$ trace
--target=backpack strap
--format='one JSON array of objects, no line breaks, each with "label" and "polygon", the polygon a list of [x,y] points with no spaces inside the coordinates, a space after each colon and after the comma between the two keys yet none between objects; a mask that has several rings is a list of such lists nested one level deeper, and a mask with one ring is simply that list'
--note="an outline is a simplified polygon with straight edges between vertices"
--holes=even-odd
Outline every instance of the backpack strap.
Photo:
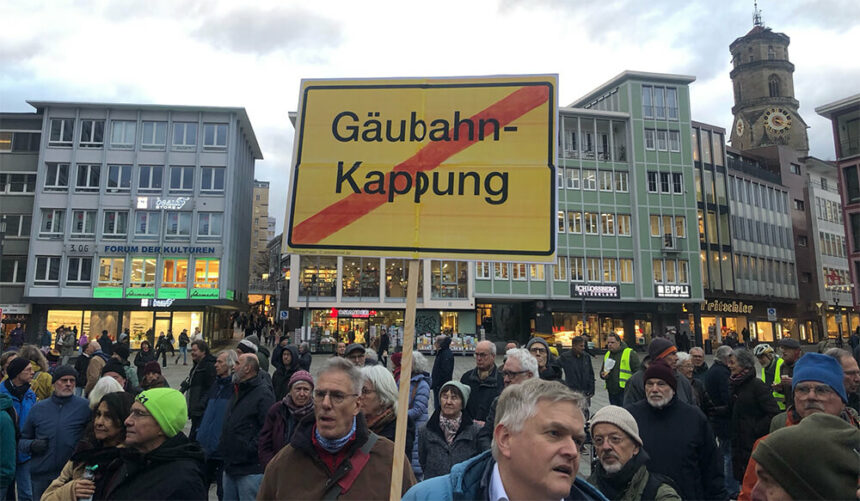
[{"label": "backpack strap", "polygon": [[644,488],[640,499],[644,501],[655,500],[659,489],[662,484],[667,484],[677,491],[678,490],[671,478],[667,476],[649,471],[649,478]]},{"label": "backpack strap", "polygon": [[370,457],[370,452],[380,436],[370,431],[367,440],[358,451],[353,454],[352,457],[347,460],[350,465],[345,474],[341,479],[336,482],[323,494],[322,501],[333,501],[337,499],[341,493],[346,492],[351,486],[369,461]]}]

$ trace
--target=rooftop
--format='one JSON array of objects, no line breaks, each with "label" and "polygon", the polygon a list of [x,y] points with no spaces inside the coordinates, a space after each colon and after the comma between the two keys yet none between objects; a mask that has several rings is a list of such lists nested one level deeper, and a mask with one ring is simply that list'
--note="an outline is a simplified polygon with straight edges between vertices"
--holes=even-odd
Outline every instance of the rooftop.
[{"label": "rooftop", "polygon": [[688,84],[694,82],[697,77],[686,75],[646,72],[629,70],[625,70],[611,79],[569,105],[570,108],[581,108],[587,105],[596,98],[601,96],[614,87],[619,85],[627,80],[643,80],[679,84]]},{"label": "rooftop", "polygon": [[852,96],[827,104],[815,108],[815,112],[825,118],[832,119],[834,115],[857,108],[860,108],[860,93],[859,93]]}]

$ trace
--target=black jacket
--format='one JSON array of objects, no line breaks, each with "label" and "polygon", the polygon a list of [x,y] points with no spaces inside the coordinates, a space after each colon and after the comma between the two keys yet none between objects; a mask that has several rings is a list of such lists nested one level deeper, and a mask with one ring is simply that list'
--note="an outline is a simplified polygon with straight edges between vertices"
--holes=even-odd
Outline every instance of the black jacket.
[{"label": "black jacket", "polygon": [[195,362],[190,372],[188,377],[182,384],[180,389],[183,393],[188,392],[188,415],[191,417],[202,417],[206,407],[207,395],[209,390],[216,379],[215,365],[216,358],[212,355],[207,353],[199,362]]},{"label": "black jacket", "polygon": [[715,500],[722,501],[728,499],[724,481],[722,457],[707,419],[698,408],[673,398],[667,406],[661,409],[655,409],[645,399],[627,408],[636,420],[645,450],[651,459],[648,470],[670,477],[675,483],[678,493],[682,499],[706,500]]},{"label": "black jacket", "polygon": [[108,467],[108,471],[97,484],[95,499],[126,500],[150,499],[155,500],[208,500],[208,483],[205,476],[204,455],[199,445],[189,440],[181,431],[175,436],[166,440],[161,446],[147,454],[141,454],[132,449],[119,449],[121,456]]},{"label": "black jacket", "polygon": [[146,363],[156,360],[154,351],[151,347],[150,350],[146,351],[140,350],[135,357],[134,364],[137,368],[138,379],[141,383],[143,380],[143,373]]},{"label": "black jacket", "polygon": [[451,338],[449,337],[442,341],[440,348],[436,354],[431,374],[431,389],[438,392],[444,384],[452,380],[454,367],[454,356],[452,351],[450,350]]},{"label": "black jacket", "polygon": [[[87,370],[91,357],[83,353],[76,358],[74,365],[75,370],[77,371],[76,386],[80,388],[85,388],[87,381]],[[140,374],[141,369],[137,370]],[[21,425],[23,426],[23,422]]]},{"label": "black jacket", "polygon": [[292,361],[289,367],[284,367],[283,363],[277,366],[276,372],[272,375],[272,382],[275,399],[280,401],[287,393],[289,380],[295,372],[301,369],[298,351],[295,345],[288,345],[281,352],[281,361],[283,351],[286,350],[290,352],[292,356]]},{"label": "black jacket", "polygon": [[592,396],[595,392],[595,378],[592,363],[592,357],[586,352],[578,357],[571,351],[565,351],[558,359],[559,364],[564,371],[564,383],[572,390],[580,392],[587,396]]},{"label": "black jacket", "polygon": [[[477,432],[476,441],[479,452],[490,450],[493,437],[493,433],[495,425],[495,414],[497,406],[498,398],[497,396],[491,403],[490,410],[485,421],[485,423]],[[468,415],[465,412],[464,416]]]},{"label": "black jacket", "polygon": [[237,390],[226,412],[221,437],[218,448],[218,453],[224,460],[224,470],[231,475],[262,474],[264,468],[259,464],[258,451],[258,438],[265,422],[266,414],[275,401],[271,387],[263,381],[262,377],[259,373],[257,376],[237,384]]},{"label": "black jacket", "polygon": [[730,374],[730,370],[725,364],[715,361],[705,376],[705,391],[713,406],[708,417],[710,421],[715,435],[721,439],[731,439],[731,390],[729,382]]},{"label": "black jacket", "polygon": [[558,359],[550,354],[548,356],[547,366],[543,370],[539,370],[539,375],[540,379],[550,381],[562,381],[563,376],[562,369],[558,362]]},{"label": "black jacket", "polygon": [[299,355],[299,365],[301,369],[306,371],[310,371],[310,367],[312,362],[312,356],[309,351],[305,351]]},{"label": "black jacket", "polygon": [[98,340],[100,346],[102,351],[109,357],[112,355],[112,351],[113,343],[109,336],[107,334],[103,334]]},{"label": "black jacket", "polygon": [[[411,456],[414,444],[416,434],[414,421],[410,418],[407,417],[407,428],[405,440],[405,452],[407,460],[411,460]],[[375,431],[379,436],[389,439],[393,443],[395,442],[396,428],[396,418],[386,424],[381,430]]]},{"label": "black jacket", "polygon": [[485,421],[490,411],[491,404],[497,396],[498,397],[504,388],[503,377],[497,367],[493,366],[489,374],[485,380],[481,381],[478,376],[477,368],[467,371],[461,378],[460,382],[469,386],[471,391],[465,411],[477,421]]},{"label": "black jacket", "polygon": [[380,340],[378,349],[378,353],[381,357],[384,352],[391,350],[390,349],[390,336],[386,333],[382,333],[380,336]]},{"label": "black jacket", "polygon": [[771,419],[780,411],[769,386],[759,379],[754,370],[739,384],[733,385],[732,424],[732,449],[733,473],[736,480],[742,481],[755,441],[769,433]]}]

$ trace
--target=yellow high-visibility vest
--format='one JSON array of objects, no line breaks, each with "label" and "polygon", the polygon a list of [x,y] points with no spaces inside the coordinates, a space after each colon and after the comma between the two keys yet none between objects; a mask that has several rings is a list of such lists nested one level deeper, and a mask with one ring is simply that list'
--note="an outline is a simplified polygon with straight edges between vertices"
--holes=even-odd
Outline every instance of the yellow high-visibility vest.
[{"label": "yellow high-visibility vest", "polygon": [[[781,357],[776,357],[776,368],[774,372],[774,376],[772,381],[766,381],[766,367],[762,367],[761,372],[760,379],[770,386],[781,381],[781,367],[784,361]],[[781,411],[786,409],[785,399],[785,395],[774,390],[772,394]]]},{"label": "yellow high-visibility vest", "polygon": [[[623,389],[626,387],[626,383],[632,375],[630,364],[630,356],[633,350],[629,347],[624,349],[621,359],[619,370],[619,387]],[[610,351],[606,351],[604,359],[604,366],[610,355]]]}]

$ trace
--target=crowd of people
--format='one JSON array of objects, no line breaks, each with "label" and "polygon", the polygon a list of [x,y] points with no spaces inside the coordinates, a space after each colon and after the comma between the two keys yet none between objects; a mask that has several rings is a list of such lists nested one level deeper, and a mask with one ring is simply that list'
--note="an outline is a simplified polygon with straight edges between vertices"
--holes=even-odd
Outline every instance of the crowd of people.
[{"label": "crowd of people", "polygon": [[[556,353],[543,338],[507,343],[501,365],[497,365],[497,344],[485,340],[476,345],[473,367],[456,380],[449,337],[437,336],[433,364],[414,351],[410,374],[403,374],[400,351],[385,360],[376,350],[357,343],[343,344],[311,374],[312,357],[305,342],[295,346],[282,336],[271,346],[266,332],[252,325],[235,348],[212,353],[206,342],[194,336],[179,337],[180,352],[173,364],[190,354],[191,368],[177,389],[170,388],[163,374],[165,341],[143,342],[132,362],[127,342],[99,338],[86,341],[78,356],[50,365],[39,346],[24,344],[0,356],[4,380],[0,386],[0,499],[207,499],[212,485],[219,500],[282,499],[388,499],[391,483],[400,384],[409,385],[401,487],[403,500],[489,499],[706,500],[855,499],[860,475],[860,367],[851,352],[834,347],[823,353],[804,353],[797,341],[784,338],[777,346],[719,347],[709,367],[701,347],[682,352],[669,338],[654,338],[641,355],[610,333],[596,374],[585,338],[575,337],[570,348]],[[610,405],[590,408],[598,383],[605,385]],[[594,461],[588,479],[578,476],[582,455],[588,452]]]}]

